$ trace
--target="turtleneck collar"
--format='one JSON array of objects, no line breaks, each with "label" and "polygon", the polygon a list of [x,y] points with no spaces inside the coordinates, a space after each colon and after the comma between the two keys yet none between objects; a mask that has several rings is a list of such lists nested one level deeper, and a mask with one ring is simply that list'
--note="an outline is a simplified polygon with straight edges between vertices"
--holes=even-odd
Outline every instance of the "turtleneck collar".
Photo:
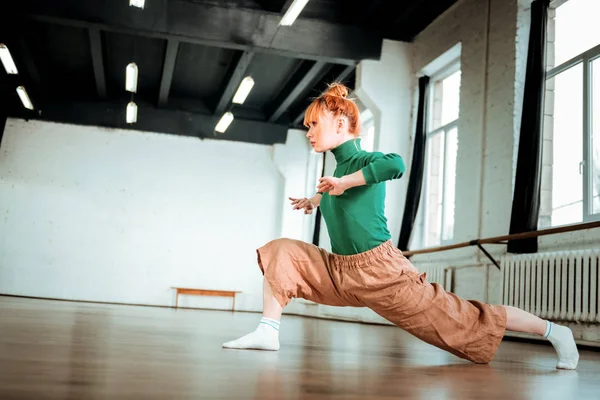
[{"label": "turtleneck collar", "polygon": [[337,147],[331,150],[338,164],[342,163],[348,160],[357,153],[362,150],[360,143],[360,138],[349,140],[343,143]]}]

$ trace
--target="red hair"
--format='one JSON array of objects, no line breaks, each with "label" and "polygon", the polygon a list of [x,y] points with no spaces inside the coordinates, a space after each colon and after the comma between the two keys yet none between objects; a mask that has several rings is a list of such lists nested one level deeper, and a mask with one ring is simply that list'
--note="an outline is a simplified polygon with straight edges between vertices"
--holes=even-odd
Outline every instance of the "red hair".
[{"label": "red hair", "polygon": [[333,113],[334,117],[345,116],[348,120],[348,131],[353,135],[358,136],[361,130],[360,113],[358,107],[353,100],[347,98],[349,90],[346,86],[340,83],[333,83],[328,85],[328,89],[324,92],[310,104],[306,111],[304,120],[304,124],[307,128],[312,121],[317,121],[320,114],[327,111]]}]

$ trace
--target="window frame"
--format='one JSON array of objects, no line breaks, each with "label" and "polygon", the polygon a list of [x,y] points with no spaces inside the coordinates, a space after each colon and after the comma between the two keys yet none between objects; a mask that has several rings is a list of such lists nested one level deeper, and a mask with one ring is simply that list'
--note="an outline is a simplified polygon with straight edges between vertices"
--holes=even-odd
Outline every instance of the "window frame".
[{"label": "window frame", "polygon": [[[582,223],[600,221],[600,212],[593,214],[593,200],[591,196],[593,185],[592,179],[593,175],[591,170],[593,167],[592,142],[592,74],[591,63],[600,59],[600,45],[597,45],[551,69],[546,71],[545,82],[556,77],[581,63],[583,68],[582,76],[583,93],[582,114],[583,154],[579,166],[583,181],[582,206],[583,213],[582,218]],[[551,224],[553,227],[558,225]],[[599,97],[596,101],[600,101]]]},{"label": "window frame", "polygon": [[[454,223],[450,238],[444,239],[444,231],[446,212],[445,202],[447,201],[445,196],[447,185],[446,171],[448,148],[448,134],[452,129],[456,129],[458,136],[460,116],[460,106],[457,118],[444,125],[432,129],[434,118],[435,88],[437,83],[447,78],[457,72],[461,71],[461,64],[459,56],[448,63],[431,76],[429,86],[427,90],[427,119],[425,127],[426,144],[425,155],[424,182],[423,182],[420,208],[422,209],[421,216],[419,223],[422,227],[419,239],[421,246],[440,246],[452,243],[454,239],[455,224]],[[430,154],[431,148],[429,145],[431,138],[439,134],[443,135],[443,156],[441,200],[441,217],[439,227],[439,243],[429,243],[427,239],[430,214],[428,200],[429,195],[430,161]],[[460,103],[460,90],[459,92],[459,105]]]}]

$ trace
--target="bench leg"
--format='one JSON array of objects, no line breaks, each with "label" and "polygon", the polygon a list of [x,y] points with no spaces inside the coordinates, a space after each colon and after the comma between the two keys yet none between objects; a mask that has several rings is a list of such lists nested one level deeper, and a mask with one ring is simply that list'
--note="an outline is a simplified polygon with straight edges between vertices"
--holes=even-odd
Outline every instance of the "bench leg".
[{"label": "bench leg", "polygon": [[235,308],[235,296],[233,296],[232,299],[233,299],[232,304],[232,312],[234,312]]},{"label": "bench leg", "polygon": [[177,292],[176,295],[176,303],[175,307],[177,310],[178,306],[178,300],[179,292]]}]

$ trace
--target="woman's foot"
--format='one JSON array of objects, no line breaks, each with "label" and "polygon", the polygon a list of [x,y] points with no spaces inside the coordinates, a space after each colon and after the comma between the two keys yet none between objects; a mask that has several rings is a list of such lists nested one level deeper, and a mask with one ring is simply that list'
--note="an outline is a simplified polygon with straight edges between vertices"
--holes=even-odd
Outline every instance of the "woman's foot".
[{"label": "woman's foot", "polygon": [[276,320],[262,317],[260,322],[256,330],[240,338],[223,344],[223,348],[236,349],[247,349],[278,351],[280,347],[279,340],[279,330],[280,322]]},{"label": "woman's foot", "polygon": [[576,369],[578,363],[579,357],[578,351],[571,329],[565,326],[558,325],[548,321],[547,331],[544,337],[548,339],[552,344],[556,351],[558,356],[558,361],[556,367],[558,369],[565,369],[572,370]]}]

